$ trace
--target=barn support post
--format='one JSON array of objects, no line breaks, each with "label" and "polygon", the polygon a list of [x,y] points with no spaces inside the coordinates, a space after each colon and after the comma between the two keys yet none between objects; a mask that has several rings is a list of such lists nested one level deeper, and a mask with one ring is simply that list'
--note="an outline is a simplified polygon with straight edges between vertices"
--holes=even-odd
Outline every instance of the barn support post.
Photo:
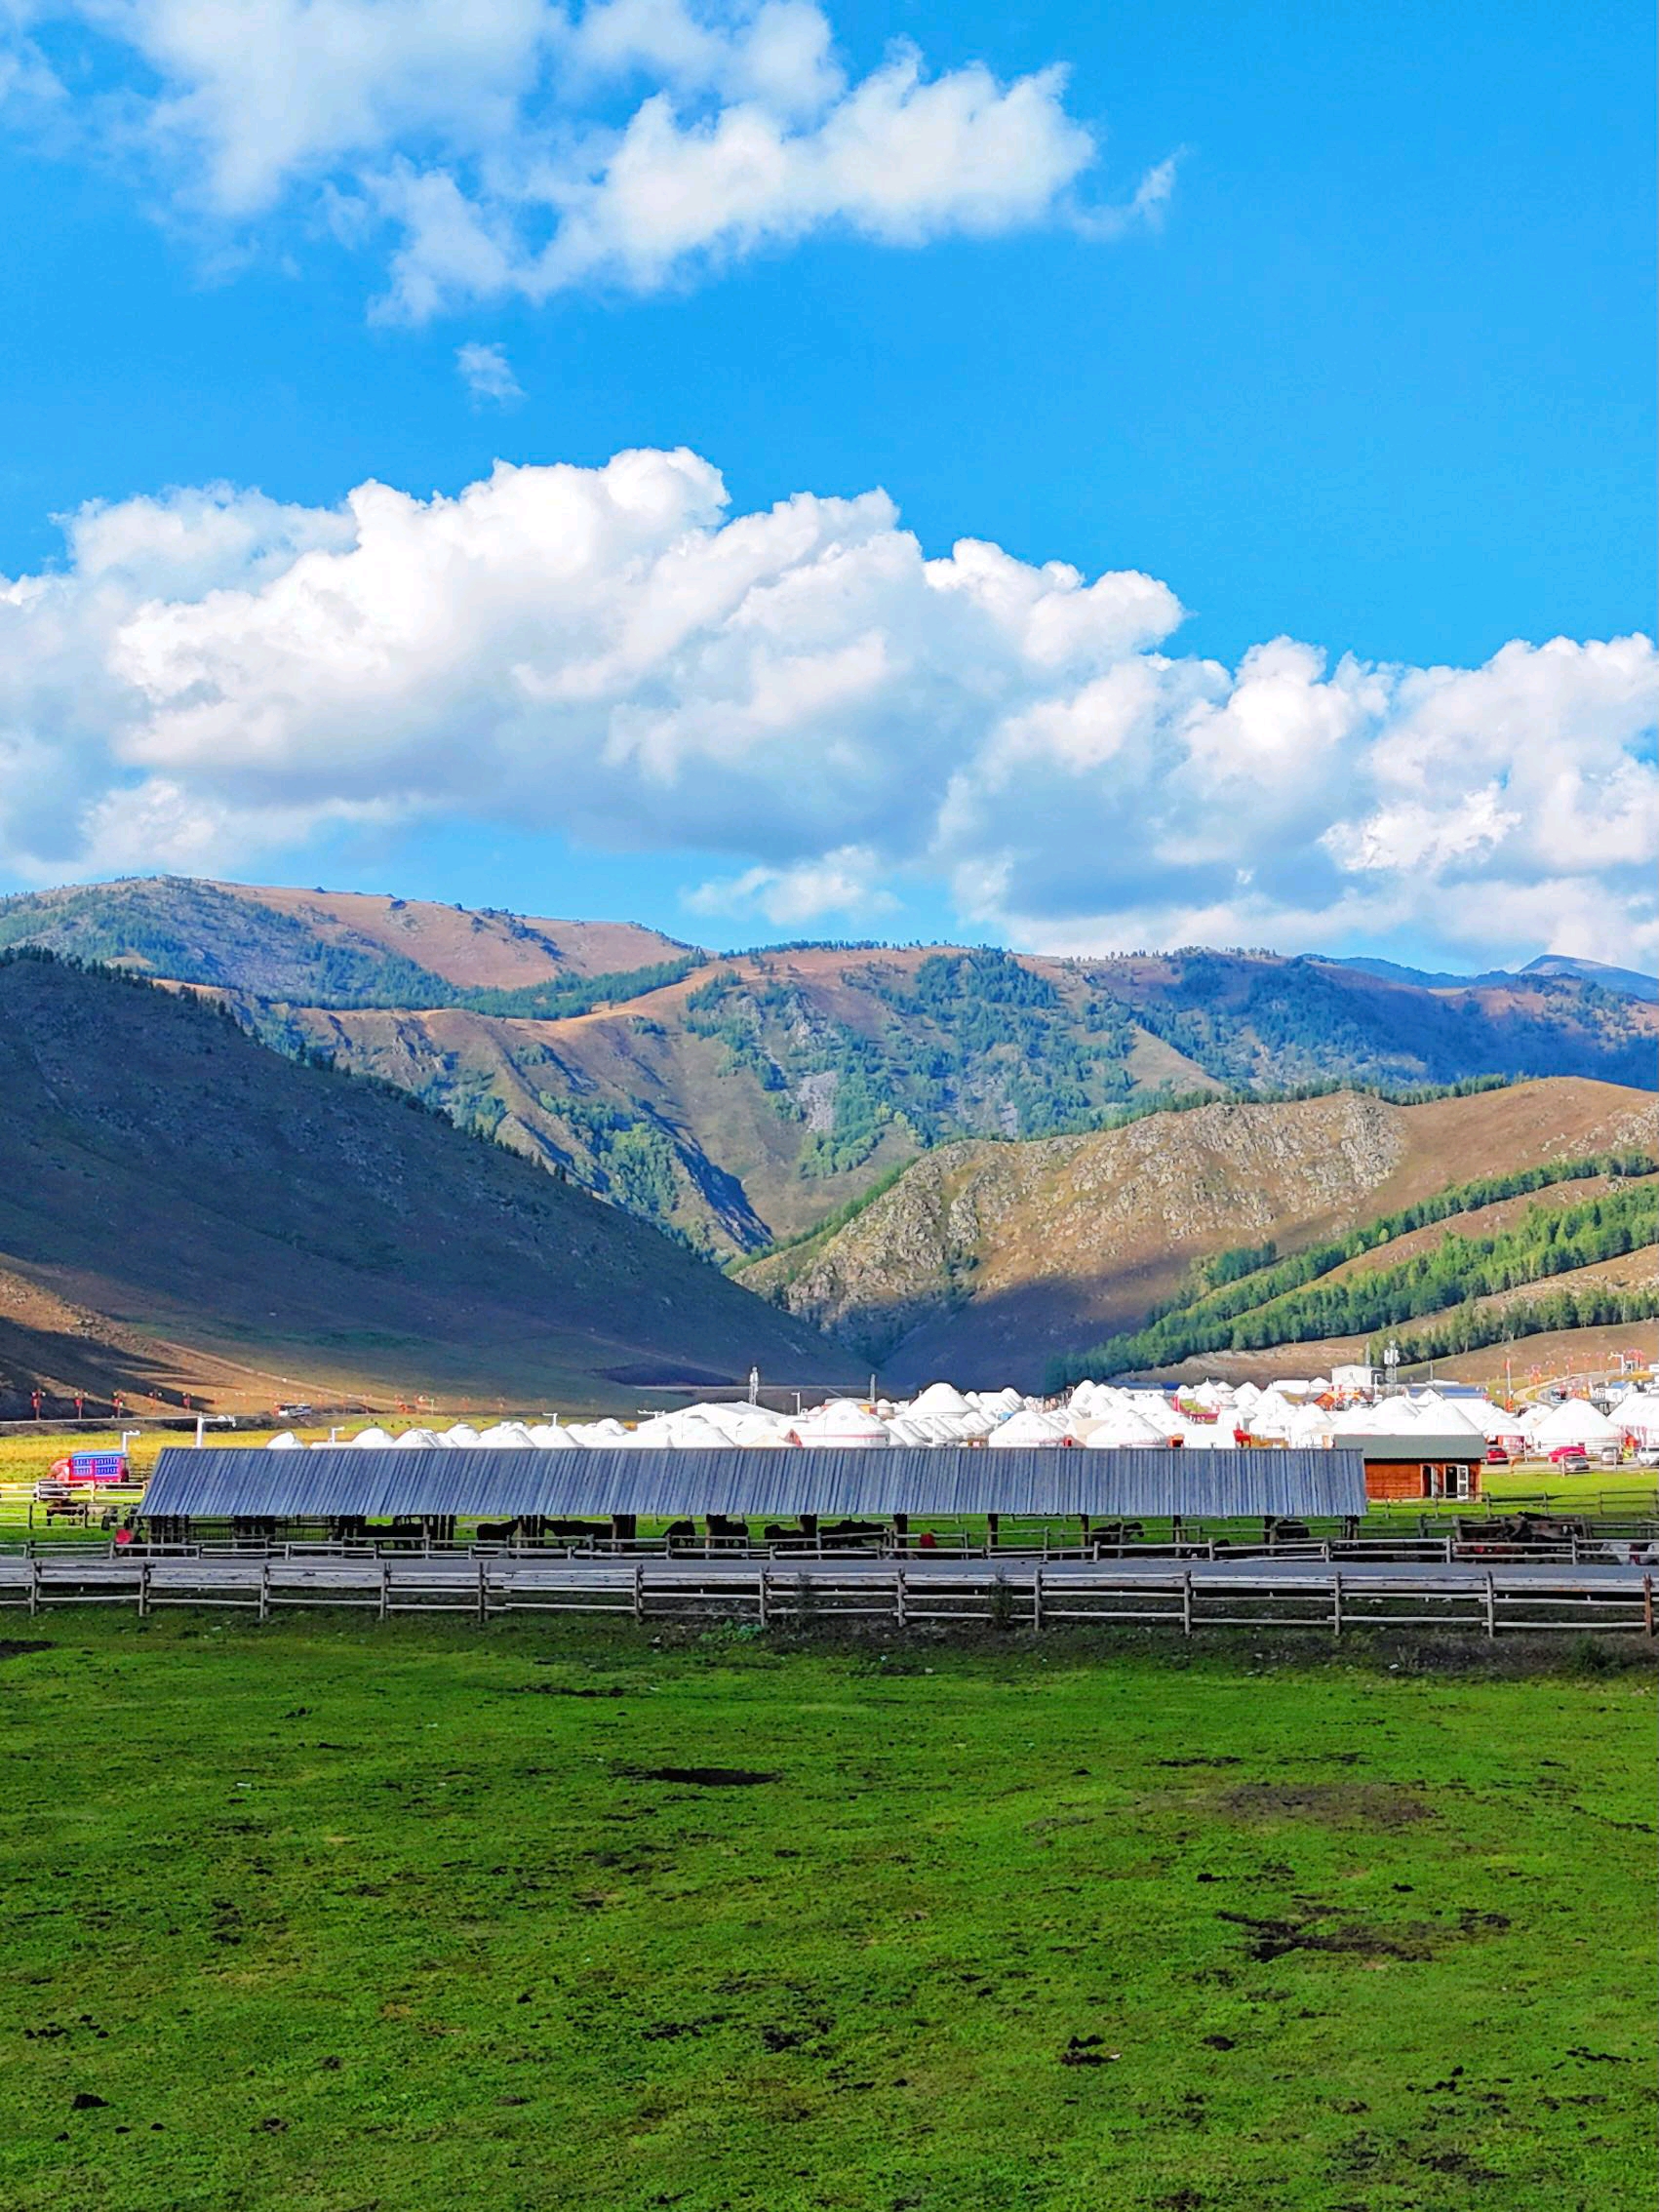
[{"label": "barn support post", "polygon": [[1653,1578],[1650,1572],[1642,1576],[1643,1634],[1650,1639],[1654,1637],[1655,1631]]},{"label": "barn support post", "polygon": [[1489,1570],[1484,1577],[1484,1599],[1485,1632],[1488,1639],[1495,1639],[1496,1627],[1495,1577]]},{"label": "barn support post", "polygon": [[1000,1516],[993,1512],[986,1515],[987,1534],[987,1551],[994,1551],[1000,1546]]},{"label": "barn support post", "polygon": [[1082,1554],[1086,1558],[1089,1557],[1090,1539],[1089,1516],[1086,1513],[1080,1516],[1080,1538]]},{"label": "barn support post", "polygon": [[1332,1603],[1331,1625],[1334,1639],[1340,1639],[1343,1627],[1342,1606],[1342,1577],[1339,1569],[1333,1573],[1331,1586]]},{"label": "barn support post", "polygon": [[1190,1569],[1183,1571],[1181,1578],[1181,1615],[1183,1635],[1189,1639],[1193,1633],[1193,1577]]}]

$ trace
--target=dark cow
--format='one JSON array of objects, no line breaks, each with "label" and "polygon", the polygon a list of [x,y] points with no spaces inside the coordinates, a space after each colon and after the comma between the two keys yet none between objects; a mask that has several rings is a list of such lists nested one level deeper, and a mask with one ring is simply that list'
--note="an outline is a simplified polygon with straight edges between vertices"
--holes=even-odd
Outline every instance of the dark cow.
[{"label": "dark cow", "polygon": [[694,1521],[689,1519],[682,1519],[672,1522],[665,1531],[665,1542],[671,1550],[678,1544],[692,1544],[696,1542],[696,1530]]},{"label": "dark cow", "polygon": [[488,1544],[512,1544],[520,1528],[520,1523],[516,1519],[502,1521],[490,1522],[480,1521],[476,1529],[476,1542]]},{"label": "dark cow", "polygon": [[1564,1546],[1587,1535],[1587,1523],[1581,1520],[1544,1517],[1523,1512],[1503,1518],[1488,1520],[1460,1519],[1456,1524],[1457,1542],[1471,1551],[1519,1549]]},{"label": "dark cow", "polygon": [[1090,1543],[1099,1548],[1119,1549],[1145,1541],[1145,1528],[1140,1520],[1104,1522],[1091,1522],[1088,1532]]},{"label": "dark cow", "polygon": [[710,1541],[748,1546],[751,1537],[747,1521],[711,1514],[706,1518]]},{"label": "dark cow", "polygon": [[547,1533],[557,1540],[608,1539],[612,1532],[609,1521],[591,1521],[552,1519],[546,1522]]},{"label": "dark cow", "polygon": [[821,1530],[822,1539],[826,1546],[848,1549],[868,1547],[872,1542],[879,1544],[889,1535],[888,1524],[878,1521],[868,1521],[846,1519],[826,1526]]}]

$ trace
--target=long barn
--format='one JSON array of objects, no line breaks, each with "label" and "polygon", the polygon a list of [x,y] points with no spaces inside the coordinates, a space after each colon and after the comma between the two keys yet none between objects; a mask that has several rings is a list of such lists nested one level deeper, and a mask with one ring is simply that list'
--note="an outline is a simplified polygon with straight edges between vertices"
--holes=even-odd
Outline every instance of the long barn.
[{"label": "long barn", "polygon": [[1365,1463],[1360,1450],[1326,1449],[1190,1453],[1179,1448],[1108,1450],[928,1448],[766,1450],[736,1448],[650,1451],[623,1448],[566,1451],[418,1448],[371,1452],[342,1447],[275,1453],[239,1447],[164,1449],[139,1510],[151,1532],[204,1522],[607,1522],[617,1537],[632,1536],[642,1521],[793,1521],[807,1529],[833,1519],[903,1524],[909,1520],[1008,1519],[1084,1521],[1345,1518],[1365,1512]]}]

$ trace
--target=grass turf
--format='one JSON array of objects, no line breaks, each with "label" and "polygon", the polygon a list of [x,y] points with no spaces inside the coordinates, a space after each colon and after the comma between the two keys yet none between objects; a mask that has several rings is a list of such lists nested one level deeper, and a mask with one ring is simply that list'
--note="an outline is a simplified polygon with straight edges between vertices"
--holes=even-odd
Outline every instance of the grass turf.
[{"label": "grass turf", "polygon": [[1528,2207],[1614,2212],[1648,2201],[1652,1694],[1642,1674],[1450,1679],[1358,1662],[1086,1651],[1075,1643],[778,1649],[724,1632],[674,1645],[607,1625],[346,1623],[327,1614],[252,1624],[75,1614],[11,1624],[0,1818],[10,1968],[0,2021],[0,2199],[14,2212],[599,2207],[916,2212]]}]

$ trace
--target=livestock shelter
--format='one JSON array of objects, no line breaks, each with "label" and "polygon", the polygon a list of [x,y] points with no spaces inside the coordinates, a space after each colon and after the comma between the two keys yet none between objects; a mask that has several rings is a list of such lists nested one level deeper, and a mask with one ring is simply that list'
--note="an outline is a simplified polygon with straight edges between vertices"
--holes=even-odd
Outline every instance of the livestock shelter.
[{"label": "livestock shelter", "polygon": [[1356,1434],[1351,1441],[1363,1457],[1366,1496],[1373,1501],[1400,1502],[1437,1499],[1474,1499],[1480,1495],[1481,1473],[1487,1446],[1483,1436],[1471,1433],[1437,1435],[1425,1432],[1406,1432],[1396,1434]]},{"label": "livestock shelter", "polygon": [[1357,1448],[1195,1453],[1176,1448],[987,1450],[938,1446],[884,1449],[427,1449],[365,1452],[345,1446],[271,1453],[235,1447],[164,1449],[138,1513],[153,1540],[179,1540],[217,1524],[273,1536],[321,1525],[333,1533],[371,1536],[383,1528],[417,1529],[452,1537],[459,1523],[530,1535],[597,1535],[626,1542],[641,1533],[641,1523],[704,1523],[711,1534],[734,1533],[752,1521],[809,1542],[850,1526],[907,1537],[910,1522],[984,1521],[993,1545],[1004,1521],[1070,1522],[1083,1534],[1128,1522],[1357,1518],[1365,1512],[1365,1464]]}]

